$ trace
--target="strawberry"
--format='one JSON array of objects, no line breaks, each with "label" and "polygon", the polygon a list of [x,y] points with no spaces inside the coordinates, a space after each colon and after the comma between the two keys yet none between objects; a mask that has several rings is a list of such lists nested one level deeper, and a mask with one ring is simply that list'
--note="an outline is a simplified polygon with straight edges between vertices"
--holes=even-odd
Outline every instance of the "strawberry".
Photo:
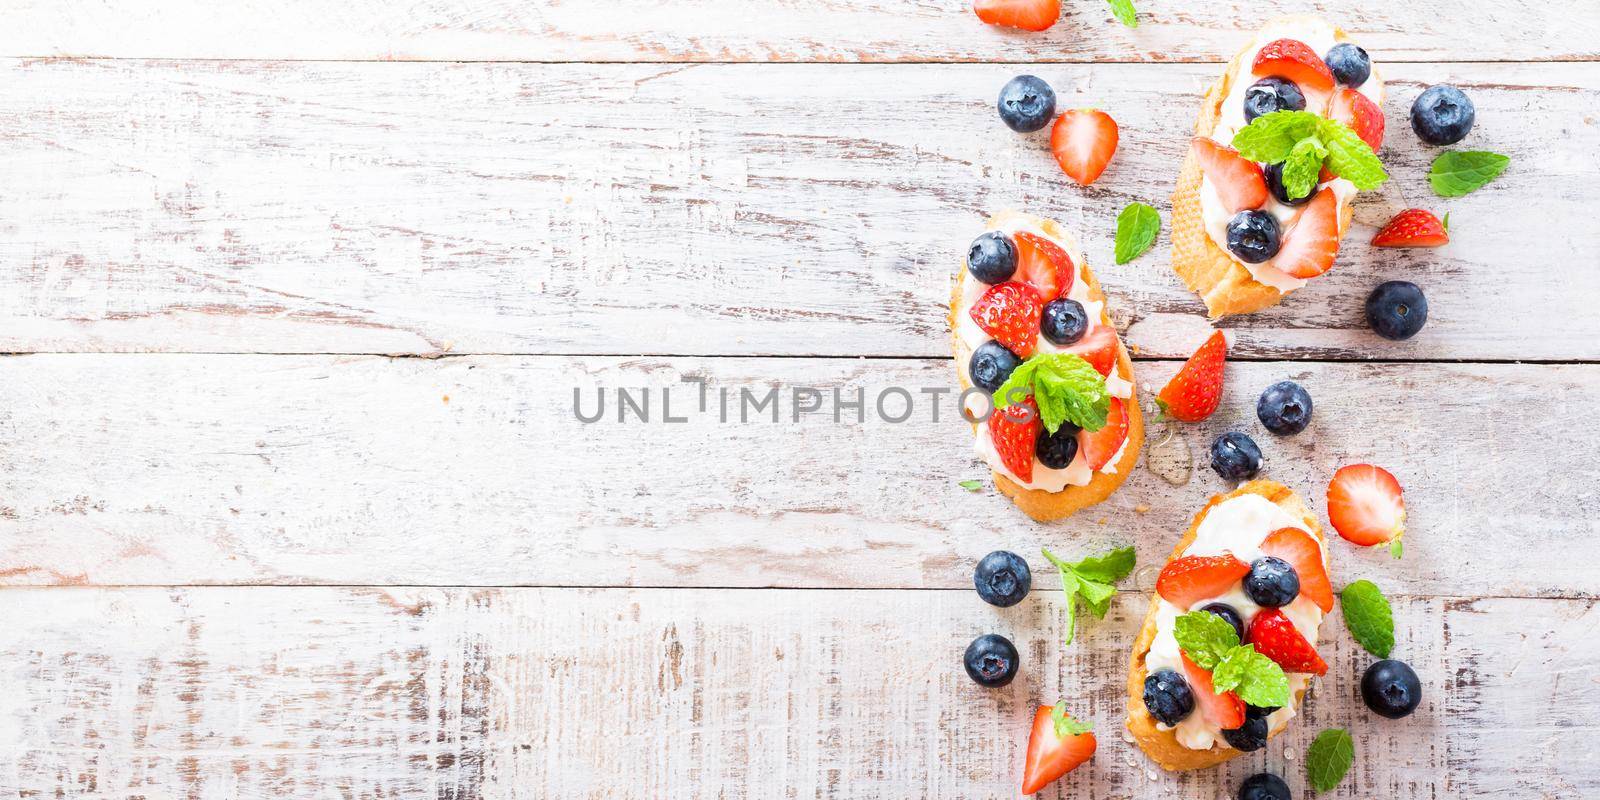
[{"label": "strawberry", "polygon": [[1332,525],[1341,537],[1357,545],[1368,546],[1389,542],[1404,532],[1405,507],[1401,487],[1392,474],[1379,467],[1366,464],[1344,466],[1337,471],[1329,485],[1327,496],[1327,512]]},{"label": "strawberry", "polygon": [[1213,685],[1211,672],[1201,668],[1180,651],[1180,656],[1186,677],[1203,718],[1209,723],[1227,731],[1243,726],[1246,720],[1246,704],[1232,691],[1221,694],[1216,693]]},{"label": "strawberry", "polygon": [[1118,340],[1114,330],[1109,326],[1097,323],[1092,330],[1077,342],[1065,348],[1066,352],[1074,353],[1083,358],[1103,376],[1110,375],[1118,359]]},{"label": "strawberry", "polygon": [[1272,263],[1276,268],[1294,277],[1303,278],[1316,277],[1331,268],[1339,248],[1339,218],[1338,202],[1331,187],[1323,187],[1300,213],[1297,223],[1285,236],[1278,254]]},{"label": "strawberry", "polygon": [[1250,625],[1248,635],[1250,642],[1258,652],[1274,661],[1287,672],[1323,675],[1327,672],[1327,665],[1314,648],[1300,633],[1289,619],[1278,608],[1266,608],[1257,613]]},{"label": "strawberry", "polygon": [[1034,354],[1043,304],[1032,288],[1020,282],[1009,281],[989,288],[971,308],[970,314],[979,327],[1019,357],[1025,359]]},{"label": "strawberry", "polygon": [[1089,760],[1096,752],[1097,742],[1092,732],[1086,731],[1062,737],[1056,734],[1053,706],[1040,706],[1036,712],[1026,751],[1022,788],[1022,794],[1033,794]]},{"label": "strawberry", "polygon": [[1090,185],[1102,174],[1115,152],[1118,141],[1118,127],[1114,120],[1104,112],[1092,109],[1072,109],[1060,115],[1052,126],[1051,143],[1052,151],[1063,172],[1081,185]]},{"label": "strawberry", "polygon": [[974,0],[973,8],[980,20],[988,24],[1016,28],[1031,31],[1044,31],[1056,23],[1060,13],[1060,0]]},{"label": "strawberry", "polygon": [[1093,470],[1099,470],[1109,463],[1127,439],[1129,429],[1127,414],[1120,398],[1111,397],[1105,426],[1098,431],[1092,432],[1085,430],[1079,431],[1079,447],[1087,465]]},{"label": "strawberry", "polygon": [[1025,482],[1031,482],[1032,478],[1036,440],[1041,426],[1038,416],[1038,408],[1030,396],[1023,403],[996,410],[989,419],[989,430],[992,441],[1006,469]]},{"label": "strawberry", "polygon": [[1298,528],[1282,528],[1269,535],[1260,547],[1265,555],[1279,558],[1293,567],[1299,579],[1300,595],[1311,600],[1326,614],[1333,609],[1335,596],[1327,571],[1320,546],[1312,535]]},{"label": "strawberry", "polygon": [[1375,153],[1383,143],[1385,122],[1381,109],[1364,95],[1354,89],[1342,88],[1334,95],[1329,108],[1329,117],[1350,127]]},{"label": "strawberry", "polygon": [[1158,394],[1158,403],[1168,416],[1183,422],[1198,422],[1210,416],[1219,405],[1222,388],[1227,343],[1222,331],[1215,331],[1185,363],[1180,370]]},{"label": "strawberry", "polygon": [[1268,191],[1262,166],[1239,155],[1238,151],[1205,137],[1194,137],[1191,143],[1191,153],[1198,161],[1203,173],[1209,178],[1218,195],[1230,213],[1259,208],[1267,202]]},{"label": "strawberry", "polygon": [[1156,585],[1158,595],[1181,610],[1187,610],[1197,602],[1224,594],[1250,572],[1250,565],[1230,555],[1213,556],[1184,556],[1168,562],[1159,574]]},{"label": "strawberry", "polygon": [[1437,247],[1448,243],[1448,232],[1439,219],[1429,211],[1414,208],[1402,211],[1388,222],[1374,237],[1371,243],[1375,246],[1384,247]]},{"label": "strawberry", "polygon": [[1020,232],[1013,236],[1017,252],[1017,268],[1014,279],[1033,288],[1041,301],[1047,303],[1067,293],[1072,287],[1075,272],[1071,259],[1061,247],[1049,239],[1027,232]]},{"label": "strawberry", "polygon": [[1320,56],[1303,42],[1291,39],[1279,39],[1268,43],[1259,50],[1252,65],[1252,73],[1258,77],[1280,77],[1294,82],[1303,91],[1321,92],[1325,95],[1333,90],[1335,83],[1334,77]]}]

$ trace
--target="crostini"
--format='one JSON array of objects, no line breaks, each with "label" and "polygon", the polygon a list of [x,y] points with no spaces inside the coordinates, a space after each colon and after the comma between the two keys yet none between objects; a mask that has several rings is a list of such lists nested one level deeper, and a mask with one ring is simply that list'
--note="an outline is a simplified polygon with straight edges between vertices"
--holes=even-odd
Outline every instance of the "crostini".
[{"label": "crostini", "polygon": [[1055,222],[1007,210],[994,215],[963,263],[952,291],[949,320],[963,408],[974,430],[974,449],[992,470],[996,487],[1028,515],[1039,521],[1061,519],[1107,498],[1122,484],[1136,463],[1143,440],[1142,416],[1133,392],[1131,359],[1110,319],[1105,298],[1074,237]]}]

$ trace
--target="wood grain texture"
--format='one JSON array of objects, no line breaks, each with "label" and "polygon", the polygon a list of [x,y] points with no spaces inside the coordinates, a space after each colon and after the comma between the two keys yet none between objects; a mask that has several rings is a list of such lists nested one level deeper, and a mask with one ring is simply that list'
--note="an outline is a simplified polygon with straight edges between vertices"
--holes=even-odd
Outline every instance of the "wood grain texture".
[{"label": "wood grain texture", "polygon": [[[1132,265],[1111,266],[1112,219],[1131,200],[1166,206],[1202,87],[1215,76],[1216,65],[1039,65],[1067,105],[1098,104],[1120,120],[1122,147],[1106,175],[1088,191],[1070,184],[1051,158],[1043,136],[1014,136],[995,121],[992,99],[1014,65],[579,65],[3,61],[0,118],[10,168],[0,193],[0,345],[9,352],[73,351],[855,355],[939,356],[945,348],[944,304],[956,265],[986,211],[1013,206],[1058,218],[1080,233],[1139,354],[1186,357],[1205,334],[1201,303],[1169,272],[1166,240]],[[1591,269],[1600,220],[1590,209],[1592,153],[1600,151],[1600,64],[1383,64],[1390,89],[1386,154],[1395,181],[1360,204],[1340,265],[1278,308],[1232,322],[1235,356],[1260,358],[1593,360],[1600,357],[1600,272]],[[1512,169],[1489,187],[1450,202],[1432,196],[1423,178],[1432,157],[1407,129],[1404,111],[1426,83],[1459,83],[1476,102],[1479,122],[1467,145],[1511,154]],[[1421,284],[1430,295],[1429,327],[1410,343],[1388,343],[1367,332],[1360,304],[1376,283],[1401,276]],[[1374,225],[1412,204],[1452,213],[1452,244],[1439,250],[1377,251],[1365,244]]]}]

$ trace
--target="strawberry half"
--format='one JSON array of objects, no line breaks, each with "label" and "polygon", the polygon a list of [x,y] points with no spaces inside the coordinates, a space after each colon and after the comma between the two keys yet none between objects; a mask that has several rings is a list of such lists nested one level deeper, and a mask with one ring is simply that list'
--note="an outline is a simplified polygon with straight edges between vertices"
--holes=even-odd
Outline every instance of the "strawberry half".
[{"label": "strawberry half", "polygon": [[974,0],[973,8],[979,19],[987,24],[1017,28],[1030,31],[1042,31],[1051,27],[1058,19],[1060,12],[1060,0]]},{"label": "strawberry half", "polygon": [[1327,665],[1314,648],[1300,633],[1279,608],[1268,608],[1260,611],[1251,622],[1248,635],[1250,642],[1258,652],[1274,661],[1287,672],[1323,675],[1327,672]]},{"label": "strawberry half", "polygon": [[1269,535],[1260,547],[1266,556],[1276,557],[1290,564],[1297,573],[1300,586],[1300,595],[1314,602],[1325,615],[1333,609],[1335,596],[1319,544],[1312,535],[1298,528],[1282,528]]},{"label": "strawberry half", "polygon": [[1305,43],[1291,39],[1277,39],[1259,49],[1252,66],[1252,73],[1258,77],[1280,77],[1295,82],[1300,89],[1320,92],[1325,95],[1333,90],[1335,83],[1334,77],[1321,57]]},{"label": "strawberry half", "polygon": [[1330,522],[1341,537],[1357,545],[1368,546],[1389,542],[1404,532],[1405,508],[1401,486],[1392,474],[1379,467],[1367,464],[1344,466],[1335,473],[1327,491],[1327,509]]},{"label": "strawberry half", "polygon": [[1103,376],[1110,375],[1118,359],[1118,341],[1115,331],[1109,326],[1097,323],[1092,330],[1077,342],[1067,347],[1065,351],[1078,355],[1083,358]]},{"label": "strawberry half", "polygon": [[1067,293],[1071,289],[1074,279],[1073,263],[1065,251],[1054,242],[1044,237],[1026,232],[1019,232],[1013,236],[1017,251],[1017,268],[1014,279],[1033,288],[1041,301],[1047,303]]},{"label": "strawberry half", "polygon": [[1098,470],[1109,464],[1128,437],[1128,420],[1123,403],[1119,398],[1111,397],[1106,424],[1099,431],[1091,432],[1085,429],[1079,432],[1079,448],[1090,470]]},{"label": "strawberry half", "polygon": [[1168,562],[1157,577],[1156,590],[1159,596],[1183,611],[1189,610],[1195,603],[1224,594],[1250,572],[1250,565],[1230,555],[1213,556],[1184,556]]},{"label": "strawberry half", "polygon": [[1214,332],[1186,362],[1180,370],[1157,395],[1158,403],[1168,416],[1183,422],[1198,422],[1210,416],[1220,404],[1227,343],[1221,330]]},{"label": "strawberry half", "polygon": [[1334,95],[1329,108],[1329,117],[1351,128],[1375,152],[1381,147],[1384,137],[1385,121],[1381,109],[1364,95],[1354,89],[1343,88]]},{"label": "strawberry half", "polygon": [[1222,202],[1230,213],[1259,208],[1267,202],[1268,192],[1262,166],[1244,158],[1235,149],[1220,144],[1206,137],[1194,137],[1191,143],[1191,153],[1197,160],[1203,173],[1211,182]]},{"label": "strawberry half", "polygon": [[1031,482],[1033,470],[1036,441],[1041,425],[1036,404],[1030,396],[1023,403],[996,410],[988,421],[991,439],[1005,468],[1024,482]]},{"label": "strawberry half", "polygon": [[1009,281],[989,288],[970,309],[970,315],[983,331],[993,337],[1019,357],[1025,359],[1034,354],[1043,304],[1033,289],[1021,282]]},{"label": "strawberry half", "polygon": [[1217,695],[1213,685],[1211,672],[1201,668],[1180,651],[1180,656],[1186,677],[1203,718],[1209,723],[1225,730],[1235,729],[1244,725],[1246,718],[1246,704],[1232,691]]},{"label": "strawberry half", "polygon": [[1115,152],[1118,142],[1118,127],[1114,120],[1104,112],[1092,109],[1072,109],[1060,115],[1052,126],[1051,143],[1052,151],[1063,172],[1081,185],[1090,185],[1102,174]]},{"label": "strawberry half", "polygon": [[1331,187],[1323,187],[1300,213],[1297,224],[1287,233],[1278,254],[1271,263],[1278,269],[1296,278],[1309,278],[1322,274],[1332,267],[1340,245],[1339,238],[1338,201]]},{"label": "strawberry half", "polygon": [[1442,222],[1433,214],[1427,210],[1413,208],[1402,211],[1388,222],[1374,237],[1371,243],[1379,247],[1437,247],[1449,243],[1448,233]]},{"label": "strawberry half", "polygon": [[1087,731],[1062,738],[1056,735],[1052,706],[1040,706],[1036,712],[1026,751],[1022,788],[1022,794],[1033,794],[1089,760],[1097,750],[1097,742],[1092,732]]}]

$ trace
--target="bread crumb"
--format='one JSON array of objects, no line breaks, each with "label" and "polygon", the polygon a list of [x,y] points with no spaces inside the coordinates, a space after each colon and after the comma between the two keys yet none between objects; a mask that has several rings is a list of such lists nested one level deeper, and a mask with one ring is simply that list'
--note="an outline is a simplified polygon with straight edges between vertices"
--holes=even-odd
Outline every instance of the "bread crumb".
[{"label": "bread crumb", "polygon": [[1146,513],[1150,510],[1150,506],[1146,504],[1140,504],[1134,507],[1134,512],[1142,514]]}]

